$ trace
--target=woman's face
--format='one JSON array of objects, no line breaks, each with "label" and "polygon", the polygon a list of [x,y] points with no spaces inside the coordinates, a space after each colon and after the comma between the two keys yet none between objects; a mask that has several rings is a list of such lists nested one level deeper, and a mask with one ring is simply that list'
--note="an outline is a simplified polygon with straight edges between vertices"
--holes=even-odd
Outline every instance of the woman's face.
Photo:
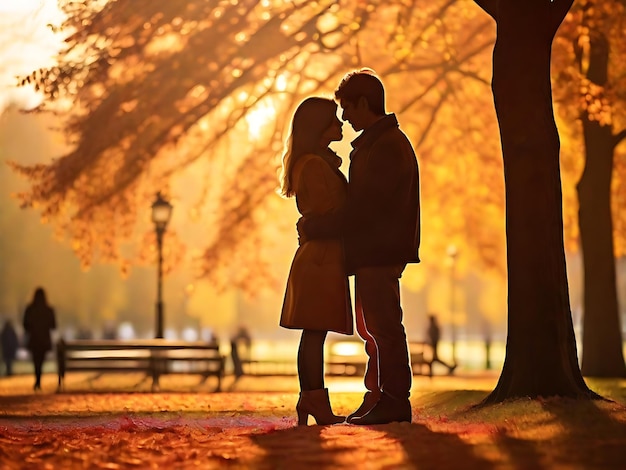
[{"label": "woman's face", "polygon": [[328,146],[330,142],[336,141],[340,141],[343,137],[342,129],[343,123],[339,118],[335,115],[329,127],[322,133],[321,138],[321,143],[323,147]]}]

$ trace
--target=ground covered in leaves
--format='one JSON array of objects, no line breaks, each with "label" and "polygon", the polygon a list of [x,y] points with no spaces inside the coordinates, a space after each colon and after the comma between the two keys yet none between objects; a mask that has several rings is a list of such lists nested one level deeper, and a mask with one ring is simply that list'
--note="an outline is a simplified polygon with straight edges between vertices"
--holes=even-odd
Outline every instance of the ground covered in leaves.
[{"label": "ground covered in leaves", "polygon": [[[95,380],[76,374],[64,393],[56,393],[53,375],[45,376],[43,393],[34,394],[28,388],[30,377],[0,379],[0,469],[136,469],[243,468],[276,469],[326,468],[377,469],[389,468],[442,469],[626,469],[626,381],[587,381],[592,389],[613,401],[539,400],[520,400],[480,409],[471,408],[493,388],[497,375],[479,379],[467,377],[416,378],[412,395],[413,422],[364,427],[345,425],[296,427],[294,407],[298,395],[294,379],[247,379],[223,393],[213,393],[211,384],[197,384],[193,378],[178,377],[163,386],[160,393],[151,393],[130,377],[104,376]],[[358,383],[338,380],[328,383],[335,412],[347,414],[359,405],[361,396]]]}]

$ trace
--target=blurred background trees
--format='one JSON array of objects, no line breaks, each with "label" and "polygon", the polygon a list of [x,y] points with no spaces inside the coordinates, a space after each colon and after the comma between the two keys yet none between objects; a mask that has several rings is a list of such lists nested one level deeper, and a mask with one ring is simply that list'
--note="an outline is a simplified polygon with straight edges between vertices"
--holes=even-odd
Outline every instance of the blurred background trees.
[{"label": "blurred background trees", "polygon": [[626,53],[626,45],[623,35],[626,19],[623,1],[598,2],[593,0],[585,0],[576,3],[564,27],[564,34],[555,44],[556,91],[555,97],[574,132],[572,137],[580,150],[564,155],[565,167],[576,166],[579,177],[576,187],[578,204],[578,227],[584,274],[583,293],[583,342],[582,371],[586,376],[626,376],[623,352],[616,276],[615,255],[624,256],[626,184],[624,184],[626,156],[626,67],[621,59]]},{"label": "blurred background trees", "polygon": [[345,72],[362,65],[374,68],[388,84],[388,110],[396,112],[421,153],[424,214],[437,236],[425,237],[426,251],[444,253],[449,242],[465,247],[466,259],[502,271],[502,180],[496,140],[489,137],[496,131],[485,75],[493,31],[485,20],[471,21],[476,12],[462,2],[442,2],[427,8],[405,1],[389,2],[212,2],[189,0],[172,4],[152,1],[124,2],[72,2],[67,4],[67,48],[61,54],[58,66],[42,69],[23,79],[43,91],[47,99],[38,111],[55,112],[73,150],[53,161],[33,166],[14,166],[31,181],[29,190],[19,195],[22,206],[37,208],[67,239],[86,267],[96,260],[118,262],[125,271],[135,263],[149,261],[152,232],[145,224],[145,208],[158,189],[168,192],[176,207],[190,222],[197,222],[194,239],[180,230],[168,232],[171,266],[183,260],[183,247],[200,250],[194,258],[198,276],[211,278],[213,282],[249,288],[272,277],[261,247],[271,244],[272,225],[280,225],[279,217],[272,217],[280,156],[291,111],[304,96],[317,93],[330,95]]},{"label": "blurred background trees", "polygon": [[[279,160],[291,112],[300,100],[311,94],[330,95],[345,72],[363,65],[375,69],[386,83],[388,111],[395,112],[417,149],[421,166],[424,237],[424,266],[444,272],[446,247],[455,245],[460,253],[457,269],[464,272],[471,266],[483,272],[505,277],[504,186],[497,127],[489,84],[495,26],[472,1],[446,0],[425,3],[414,0],[314,2],[181,0],[176,2],[148,0],[120,1],[86,0],[61,3],[68,17],[60,32],[67,40],[56,64],[23,77],[23,84],[39,89],[46,97],[37,111],[53,116],[71,149],[54,160],[33,165],[14,163],[14,168],[28,179],[28,189],[18,195],[21,206],[36,209],[74,251],[85,267],[102,262],[117,263],[125,274],[134,266],[153,262],[155,241],[147,209],[158,189],[167,194],[175,205],[174,219],[166,234],[166,270],[192,265],[195,276],[222,287],[238,287],[254,293],[266,286],[282,289],[274,274],[275,248],[294,237],[295,209],[277,197]],[[613,227],[606,230],[606,212],[592,211],[592,218],[604,217],[604,239],[611,232],[613,256],[623,256],[626,249],[623,204],[626,192],[623,134],[624,123],[623,40],[624,1],[616,0],[597,8],[592,1],[577,2],[559,31],[553,50],[555,101],[561,140],[566,248],[575,253],[585,229],[578,227],[578,194],[575,186],[594,151],[583,138],[582,125],[610,128],[614,166],[602,184],[609,185]],[[606,82],[589,76],[592,31],[602,31],[611,47]],[[426,284],[425,269],[406,272],[403,283],[419,290]],[[600,256],[606,273],[610,247],[598,255],[585,249],[585,270],[590,269],[590,256]],[[619,323],[615,290],[607,295],[616,302],[601,310]],[[586,275],[586,282],[594,283],[598,277]],[[345,157],[348,146],[337,148]],[[602,347],[593,341],[587,349]]]}]

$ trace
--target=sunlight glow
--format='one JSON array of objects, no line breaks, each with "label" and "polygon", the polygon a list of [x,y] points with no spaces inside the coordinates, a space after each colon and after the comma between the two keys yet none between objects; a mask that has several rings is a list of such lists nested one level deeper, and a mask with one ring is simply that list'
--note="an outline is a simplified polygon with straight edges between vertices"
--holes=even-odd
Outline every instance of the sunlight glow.
[{"label": "sunlight glow", "polygon": [[359,341],[360,342],[352,341],[339,341],[331,346],[331,354],[338,356],[359,356],[363,354],[363,344]]},{"label": "sunlight glow", "polygon": [[276,115],[276,110],[271,99],[265,99],[258,103],[256,107],[251,110],[246,116],[246,121],[248,125],[250,138],[257,141],[261,138],[262,132],[264,127],[273,120]]},{"label": "sunlight glow", "polygon": [[199,337],[198,332],[196,329],[190,327],[186,327],[182,332],[181,336],[184,341],[197,341]]},{"label": "sunlight glow", "polygon": [[179,34],[172,32],[161,36],[155,37],[146,47],[146,53],[151,55],[166,52],[169,54],[182,50],[186,44],[184,37]]},{"label": "sunlight glow", "polygon": [[41,96],[30,87],[17,88],[17,77],[24,76],[39,68],[49,66],[54,63],[54,56],[60,49],[63,43],[59,34],[54,33],[48,25],[59,25],[64,18],[55,0],[21,0],[9,2],[4,1],[0,3],[0,76],[0,114],[7,106],[14,104],[25,109],[30,109],[38,105],[41,101]]},{"label": "sunlight glow", "polygon": [[285,75],[286,74],[281,74],[276,78],[275,87],[277,91],[281,92],[285,92],[287,89],[287,79]]},{"label": "sunlight glow", "polygon": [[128,322],[122,322],[118,328],[118,338],[121,340],[131,340],[136,338],[136,333],[132,323]]}]

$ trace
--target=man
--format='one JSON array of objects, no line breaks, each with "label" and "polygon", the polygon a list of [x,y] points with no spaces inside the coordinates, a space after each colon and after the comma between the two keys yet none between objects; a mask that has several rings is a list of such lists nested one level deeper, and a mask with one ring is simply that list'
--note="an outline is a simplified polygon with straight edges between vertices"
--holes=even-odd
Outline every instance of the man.
[{"label": "man", "polygon": [[428,330],[427,328],[428,343],[431,347],[432,353],[432,358],[431,369],[433,364],[437,362],[443,365],[448,368],[449,375],[452,375],[457,366],[456,363],[451,365],[445,362],[439,358],[438,353],[438,345],[440,338],[440,329],[438,321],[435,315],[431,314],[428,315],[429,321]]},{"label": "man", "polygon": [[[235,380],[239,380],[244,374],[243,364],[244,360],[250,360],[251,347],[252,339],[246,326],[240,325],[235,335],[230,339],[231,349],[231,356],[233,363],[235,378]],[[245,356],[246,357],[242,357],[242,351]],[[239,348],[242,346],[243,351]]]},{"label": "man", "polygon": [[348,417],[348,422],[365,425],[389,423],[395,421],[411,421],[411,407],[409,399],[412,376],[400,302],[399,280],[407,263],[419,262],[418,252],[420,239],[419,172],[415,153],[407,137],[400,129],[395,115],[385,113],[385,96],[383,84],[370,69],[364,69],[347,74],[335,92],[335,97],[342,109],[342,119],[349,122],[355,130],[363,132],[353,141],[349,174],[348,206],[341,217],[324,217],[301,219],[297,225],[302,241],[342,234],[345,241],[347,273],[355,275],[355,310],[357,331],[364,341],[368,362],[365,378],[366,394],[360,407]]}]

